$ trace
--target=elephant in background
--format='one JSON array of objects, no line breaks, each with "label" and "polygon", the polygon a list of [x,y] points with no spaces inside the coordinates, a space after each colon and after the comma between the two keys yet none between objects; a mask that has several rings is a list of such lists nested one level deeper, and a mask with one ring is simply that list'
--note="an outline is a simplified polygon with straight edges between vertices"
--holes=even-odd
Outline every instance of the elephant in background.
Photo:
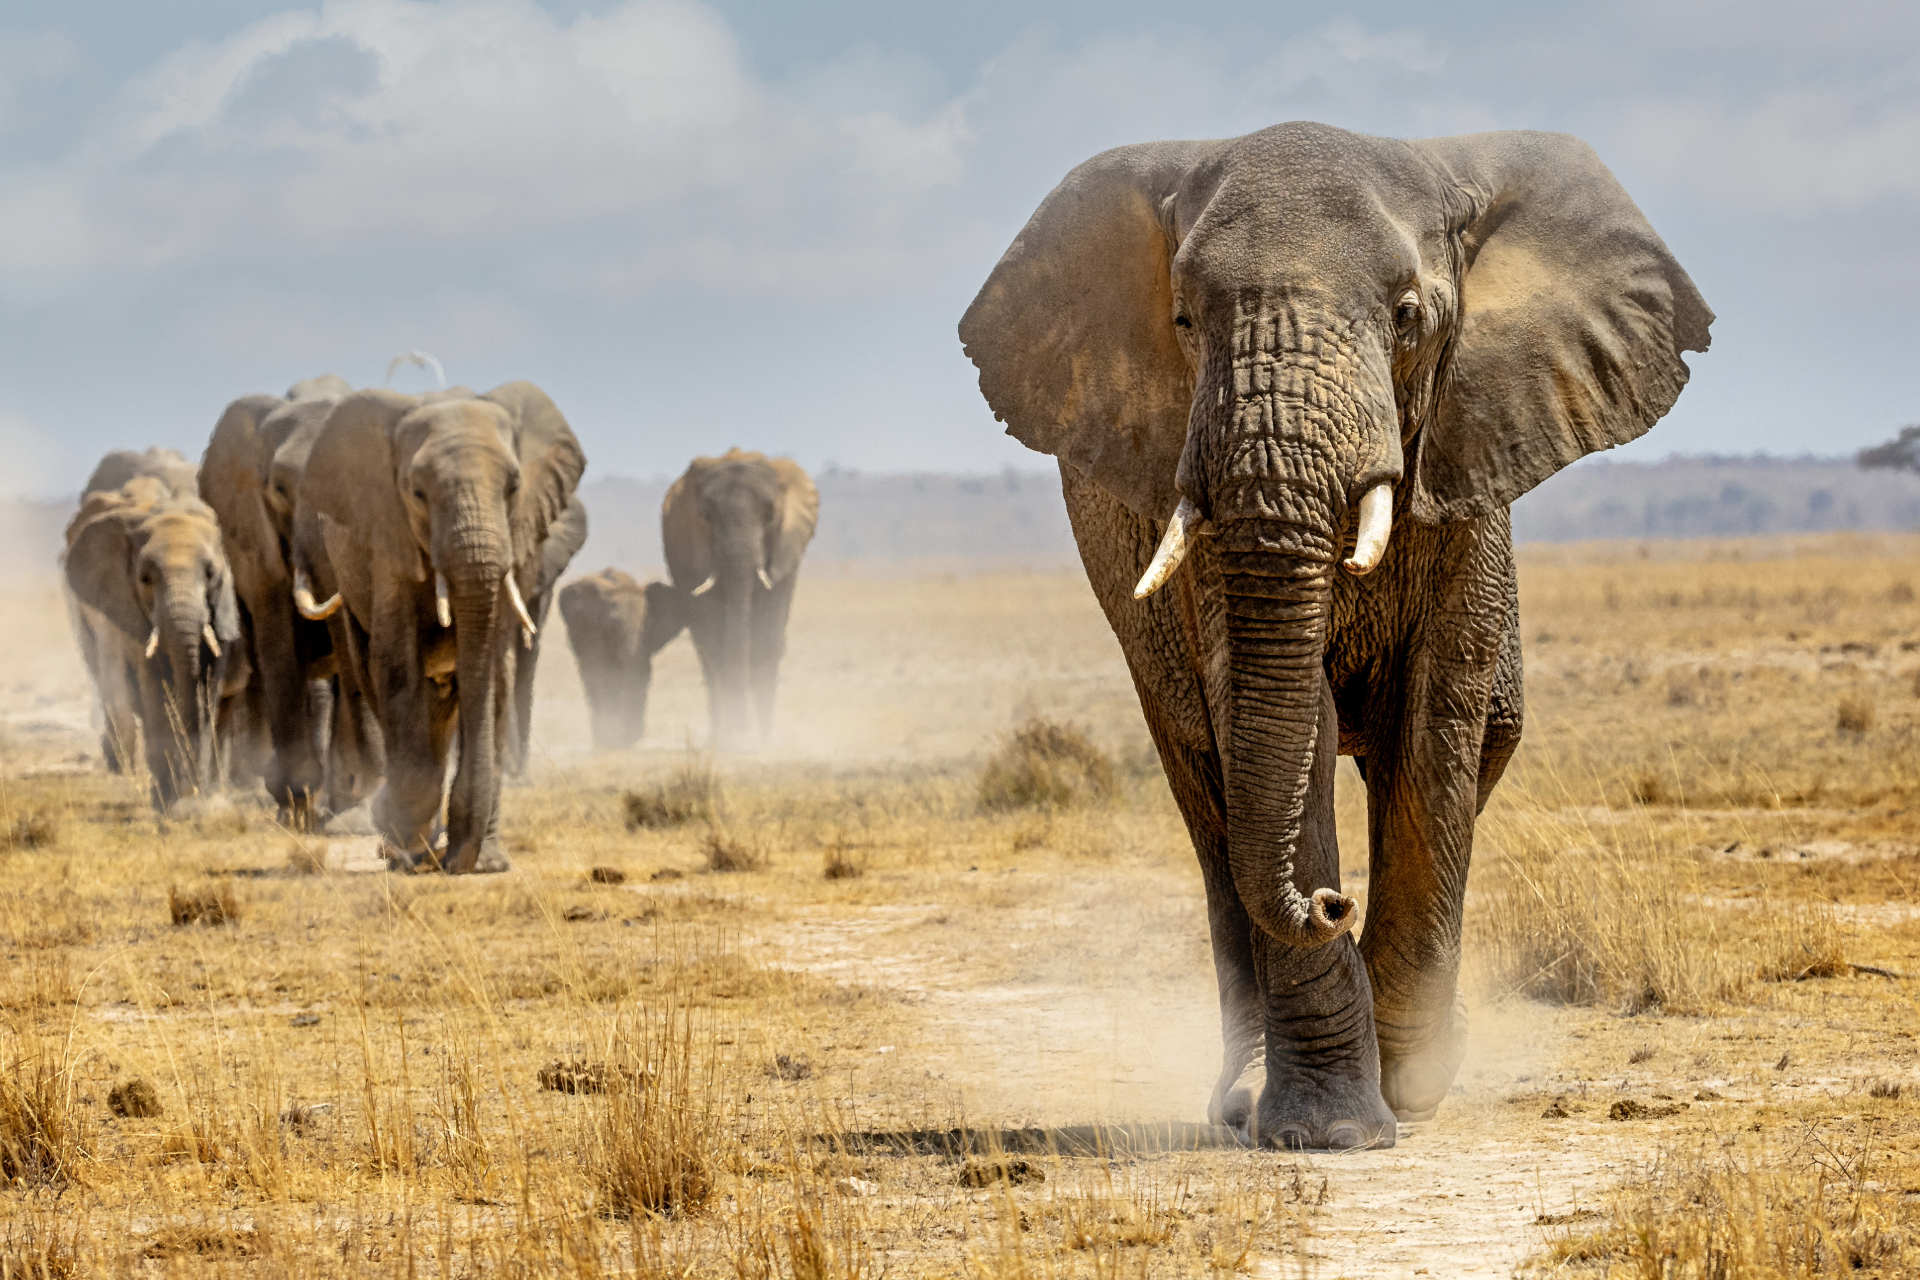
[{"label": "elephant in background", "polygon": [[778,671],[785,647],[785,631],[800,562],[817,525],[819,498],[813,482],[796,463],[734,448],[721,457],[698,457],[666,493],[662,513],[663,547],[674,587],[687,595],[686,621],[699,656],[707,689],[713,742],[722,749],[738,749],[749,736],[749,691],[761,738],[771,732]]},{"label": "elephant in background", "polygon": [[623,749],[644,737],[653,656],[685,628],[685,596],[667,583],[652,582],[642,586],[621,570],[609,567],[594,575],[575,580],[559,591],[559,604],[587,698],[595,747],[605,750]]},{"label": "elephant in background", "polygon": [[[401,862],[459,872],[506,870],[498,836],[499,801],[517,662],[538,631],[526,601],[539,585],[544,544],[566,513],[586,463],[578,442],[552,400],[530,383],[515,381],[478,396],[449,393],[424,398],[371,389],[347,397],[335,407],[316,439],[296,497],[304,528],[296,535],[295,560],[330,597],[316,606],[342,617],[352,678],[368,698],[382,733],[387,776],[370,804],[374,824]],[[431,836],[445,795],[447,840],[443,856],[433,849]],[[457,732],[458,762],[449,788],[447,774]]]},{"label": "elephant in background", "polygon": [[[1226,140],[1118,147],[1079,166],[1046,198],[997,265],[959,326],[986,400],[1016,439],[1055,458],[1088,578],[1119,640],[1202,869],[1220,997],[1225,1055],[1208,1114],[1265,1146],[1339,1148],[1394,1143],[1395,1121],[1432,1115],[1464,1055],[1466,1023],[1457,992],[1462,910],[1476,817],[1518,742],[1523,712],[1510,502],[1580,455],[1638,438],[1673,405],[1690,373],[1681,353],[1706,350],[1712,314],[1684,270],[1590,147],[1563,135],[1513,132],[1401,143],[1298,122]],[[1367,790],[1370,872],[1366,927],[1355,945],[1356,902],[1341,892],[1333,810],[1335,753],[1354,756]]]},{"label": "elephant in background", "polygon": [[[148,451],[149,466],[140,467],[117,489],[88,492],[66,532],[62,570],[76,632],[105,720],[102,748],[109,769],[126,772],[137,740],[143,744],[154,807],[164,813],[183,798],[211,792],[219,778],[219,739],[215,730],[220,707],[244,686],[246,670],[233,584],[214,512],[190,493],[191,469],[177,453]],[[94,476],[103,483],[127,473],[112,454]]]},{"label": "elephant in background", "polygon": [[552,525],[542,545],[534,588],[527,598],[526,604],[535,624],[531,646],[517,659],[513,695],[508,708],[510,716],[505,767],[509,776],[524,777],[529,765],[535,676],[545,624],[555,598],[556,585],[589,535],[586,506],[575,495]]},{"label": "elephant in background", "polygon": [[214,429],[200,467],[198,487],[217,513],[240,604],[245,647],[253,673],[244,703],[251,732],[235,735],[236,776],[261,774],[287,825],[303,831],[368,794],[381,773],[379,738],[361,697],[338,681],[334,629],[325,618],[304,618],[296,607],[297,582],[291,552],[296,516],[296,493],[314,441],[335,404],[353,390],[343,379],[327,374],[295,384],[284,397],[253,394],[230,403]]},{"label": "elephant in background", "polygon": [[169,495],[199,496],[197,469],[178,451],[154,445],[143,452],[116,450],[105,455],[97,465],[83,489],[83,501],[89,494],[112,492],[139,478],[149,478],[159,481]]}]

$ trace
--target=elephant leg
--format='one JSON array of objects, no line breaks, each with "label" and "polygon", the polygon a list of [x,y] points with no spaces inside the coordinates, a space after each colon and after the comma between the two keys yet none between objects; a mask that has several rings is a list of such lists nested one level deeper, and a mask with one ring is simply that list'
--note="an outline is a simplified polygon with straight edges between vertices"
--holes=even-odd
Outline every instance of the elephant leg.
[{"label": "elephant leg", "polygon": [[1476,816],[1517,735],[1517,721],[1504,721],[1497,741],[1488,735],[1492,689],[1503,646],[1504,611],[1483,628],[1458,629],[1459,615],[1447,609],[1436,616],[1446,634],[1415,638],[1390,687],[1370,690],[1371,729],[1366,771],[1370,851],[1370,891],[1361,946],[1371,979],[1381,1059],[1382,1095],[1401,1120],[1427,1119],[1437,1110],[1464,1056],[1467,1030],[1464,1006],[1457,993],[1463,906]]},{"label": "elephant leg", "polygon": [[1509,564],[1507,628],[1493,677],[1481,754],[1477,793],[1476,814],[1482,810],[1520,743],[1524,721],[1524,692],[1522,650],[1515,575]]},{"label": "elephant leg", "polygon": [[755,606],[751,621],[750,690],[760,735],[764,739],[771,736],[779,668],[784,656],[785,636],[796,579],[789,577],[771,589],[756,593]]},{"label": "elephant leg", "polygon": [[458,706],[451,679],[435,680],[426,677],[419,639],[418,603],[396,587],[384,583],[377,585],[369,653],[369,675],[376,689],[382,735],[386,751],[386,777],[372,804],[375,827],[404,860],[415,863],[430,857],[433,828],[442,804]]},{"label": "elephant leg", "polygon": [[694,599],[690,608],[688,629],[699,660],[708,699],[710,732],[717,747],[726,714],[721,667],[721,631],[723,622],[714,590]]},{"label": "elephant leg", "polygon": [[108,769],[117,774],[131,773],[140,755],[139,694],[137,675],[127,663],[108,660],[108,668],[99,682],[104,725],[102,735],[102,755]]}]

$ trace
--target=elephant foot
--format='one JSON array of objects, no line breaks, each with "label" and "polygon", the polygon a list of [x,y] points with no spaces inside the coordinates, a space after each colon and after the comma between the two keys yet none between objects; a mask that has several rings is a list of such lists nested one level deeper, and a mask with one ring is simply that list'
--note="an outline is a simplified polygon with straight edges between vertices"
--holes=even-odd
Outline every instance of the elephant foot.
[{"label": "elephant foot", "polygon": [[1211,1125],[1230,1129],[1241,1145],[1254,1146],[1254,1118],[1257,1098],[1263,1086],[1265,1073],[1263,1055],[1256,1052],[1250,1062],[1236,1072],[1230,1061],[1217,1082],[1208,1105],[1208,1120]]},{"label": "elephant foot", "polygon": [[1255,1145],[1269,1149],[1345,1151],[1392,1148],[1398,1139],[1396,1118],[1383,1101],[1376,1085],[1370,1079],[1309,1081],[1305,1080],[1282,1081],[1271,1077],[1260,1098],[1256,1114]]},{"label": "elephant foot", "polygon": [[1463,999],[1457,993],[1447,1019],[1425,1045],[1411,1051],[1395,1053],[1382,1043],[1381,1084],[1383,1098],[1399,1120],[1413,1122],[1432,1119],[1447,1093],[1464,1058],[1467,1039],[1467,1018]]}]

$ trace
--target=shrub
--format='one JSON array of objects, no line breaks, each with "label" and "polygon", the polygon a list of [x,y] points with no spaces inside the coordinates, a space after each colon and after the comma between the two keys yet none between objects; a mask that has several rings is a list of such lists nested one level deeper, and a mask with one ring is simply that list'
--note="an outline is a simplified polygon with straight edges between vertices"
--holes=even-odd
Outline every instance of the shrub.
[{"label": "shrub", "polygon": [[84,1118],[75,1105],[71,1064],[56,1058],[49,1046],[24,1037],[13,1046],[15,1055],[0,1073],[0,1179],[25,1184],[65,1181],[72,1177],[85,1154],[86,1138]]},{"label": "shrub", "polygon": [[623,799],[628,830],[669,828],[695,821],[713,821],[722,810],[722,791],[710,756],[689,752],[678,767],[665,779],[641,790],[627,792]]},{"label": "shrub", "polygon": [[47,809],[14,813],[5,825],[5,838],[8,848],[27,849],[52,847],[60,841],[60,828],[56,815]]},{"label": "shrub", "polygon": [[755,841],[734,836],[718,825],[710,827],[703,842],[709,871],[724,873],[760,871],[768,865],[769,858],[764,847]]},{"label": "shrub", "polygon": [[1871,730],[1873,726],[1875,709],[1873,701],[1864,695],[1846,695],[1841,698],[1838,704],[1836,722],[1838,730],[1843,733],[1861,735]]},{"label": "shrub", "polygon": [[172,923],[176,926],[198,923],[214,925],[238,921],[241,913],[240,905],[231,885],[221,884],[217,888],[183,893],[175,887],[169,886],[168,903]]},{"label": "shrub", "polygon": [[979,803],[989,811],[1004,811],[1028,807],[1066,807],[1112,797],[1118,787],[1112,760],[1077,727],[1034,717],[1015,730],[985,766],[979,786]]},{"label": "shrub", "polygon": [[840,880],[858,878],[865,874],[865,860],[857,856],[851,847],[837,840],[826,848],[823,860],[823,876],[829,880]]},{"label": "shrub", "polygon": [[157,1092],[151,1084],[142,1078],[137,1077],[113,1088],[108,1095],[109,1109],[117,1116],[135,1118],[151,1118],[163,1115],[163,1108]]}]

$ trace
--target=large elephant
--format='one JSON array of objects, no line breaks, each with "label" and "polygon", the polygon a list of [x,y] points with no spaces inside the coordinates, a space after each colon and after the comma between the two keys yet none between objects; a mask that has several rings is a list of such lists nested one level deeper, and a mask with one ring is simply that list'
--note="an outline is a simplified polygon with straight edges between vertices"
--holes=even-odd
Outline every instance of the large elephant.
[{"label": "large elephant", "polygon": [[685,595],[668,584],[654,581],[642,586],[623,571],[610,567],[561,588],[558,599],[589,706],[595,746],[602,749],[624,749],[643,737],[653,657],[685,627]]},{"label": "large elephant", "polygon": [[337,680],[333,630],[323,618],[303,618],[295,607],[296,583],[291,555],[298,485],[314,441],[334,405],[353,388],[337,376],[325,375],[295,384],[284,397],[253,394],[230,403],[214,429],[200,467],[199,486],[204,500],[217,512],[240,603],[245,646],[253,672],[245,697],[246,723],[266,736],[263,744],[244,734],[233,748],[237,757],[251,756],[286,824],[302,830],[365,796],[381,773],[379,742],[363,704]]},{"label": "large elephant", "polygon": [[540,560],[532,590],[525,601],[535,624],[532,644],[517,659],[513,692],[508,708],[506,771],[514,777],[525,777],[530,758],[534,685],[544,627],[554,600],[558,581],[586,540],[588,530],[587,509],[576,495],[552,524],[541,546]]},{"label": "large elephant", "polygon": [[[501,778],[517,659],[532,643],[538,626],[525,604],[541,574],[543,544],[567,509],[586,463],[576,438],[551,400],[533,384],[515,381],[481,396],[412,397],[382,390],[358,392],[337,404],[315,442],[298,491],[298,506],[318,530],[326,562],[315,567],[316,591],[334,593],[318,609],[344,615],[352,675],[373,706],[384,741],[386,777],[371,806],[374,824],[402,860],[458,872],[506,870],[497,832]],[[445,793],[447,848],[436,855],[430,838]],[[447,772],[455,732],[459,736],[457,768],[448,789]],[[298,537],[294,554],[304,565],[317,550]]]},{"label": "large elephant", "polygon": [[[1069,513],[1090,581],[1120,642],[1203,871],[1226,1048],[1209,1115],[1270,1146],[1390,1146],[1399,1119],[1432,1115],[1464,1054],[1465,1020],[1456,992],[1463,900],[1476,817],[1518,742],[1523,712],[1509,503],[1573,459],[1639,437],[1672,406],[1689,375],[1681,352],[1706,350],[1711,313],[1685,272],[1590,147],[1563,135],[1511,132],[1402,143],[1298,122],[1227,140],[1119,147],[1080,165],[1047,197],[998,264],[959,326],[987,401],[1015,438],[1058,459]],[[1366,928],[1355,945],[1356,903],[1341,892],[1333,813],[1335,752],[1355,757],[1367,788],[1370,870]],[[1263,1062],[1266,1081],[1256,1101],[1240,1079]]]},{"label": "large elephant", "polygon": [[[244,684],[245,670],[234,590],[214,512],[190,493],[191,469],[173,453],[170,468],[135,468],[122,487],[88,493],[67,531],[62,567],[75,629],[105,718],[102,752],[110,769],[125,772],[137,741],[143,744],[154,806],[164,812],[182,798],[210,792],[219,779],[219,744],[215,726],[221,702]],[[104,466],[95,475],[104,483],[126,472]]]},{"label": "large elephant", "polygon": [[662,509],[663,548],[674,587],[688,594],[687,620],[706,681],[713,742],[723,749],[739,748],[747,740],[749,689],[761,736],[770,733],[779,665],[784,654],[786,626],[800,562],[817,524],[819,501],[814,483],[796,463],[734,448],[720,458],[698,457],[668,491]]}]

